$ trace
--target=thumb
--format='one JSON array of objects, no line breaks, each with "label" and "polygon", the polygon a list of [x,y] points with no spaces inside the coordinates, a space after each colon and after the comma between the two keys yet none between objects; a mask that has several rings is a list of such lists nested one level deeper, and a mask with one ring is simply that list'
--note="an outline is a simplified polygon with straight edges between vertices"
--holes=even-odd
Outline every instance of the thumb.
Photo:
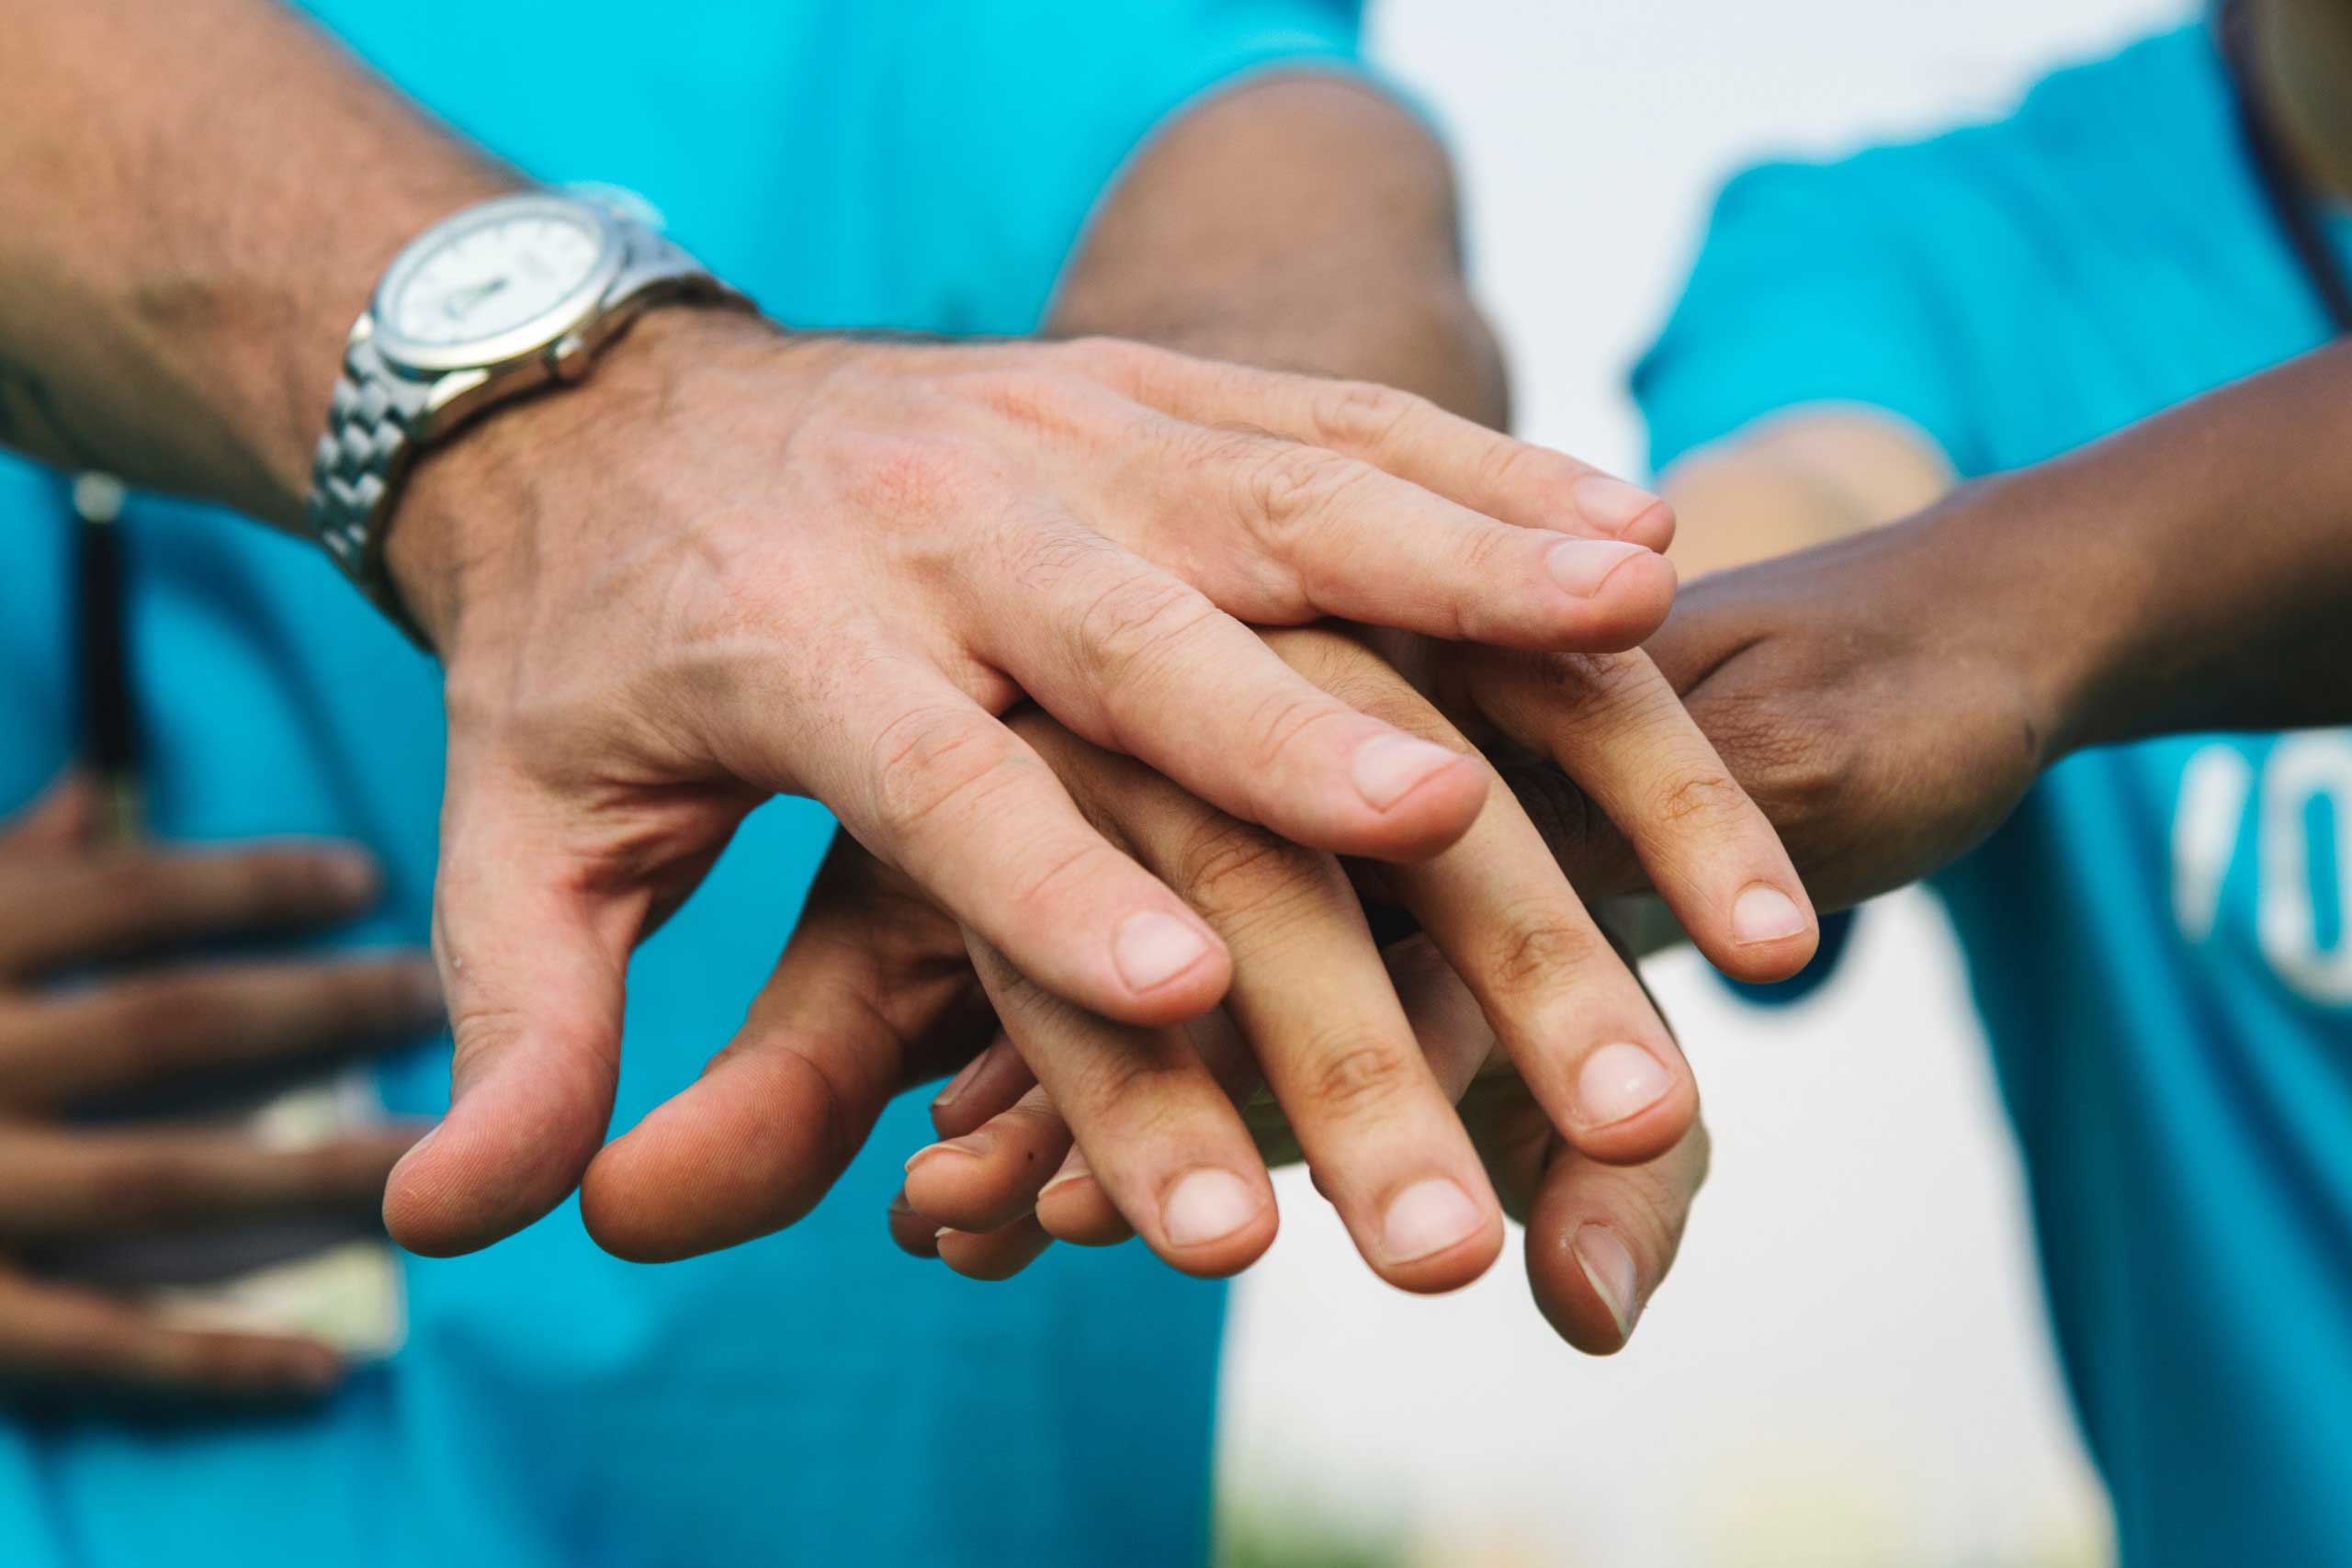
[{"label": "thumb", "polygon": [[599,1245],[637,1262],[669,1260],[741,1243],[794,1223],[812,1208],[855,1156],[888,1098],[986,1043],[991,1024],[954,923],[845,836],[837,840],[794,934],[739,1033],[694,1084],[655,1111],[595,1158],[582,1191],[582,1215]]},{"label": "thumb", "polygon": [[571,1193],[603,1140],[611,1115],[618,1069],[627,964],[649,902],[643,889],[615,890],[584,862],[555,847],[542,810],[518,789],[496,788],[462,795],[453,781],[436,887],[434,940],[455,1039],[450,1109],[441,1122],[392,1171],[384,1203],[384,1222],[396,1241],[421,1255],[446,1256],[474,1250],[518,1231],[548,1213]]}]

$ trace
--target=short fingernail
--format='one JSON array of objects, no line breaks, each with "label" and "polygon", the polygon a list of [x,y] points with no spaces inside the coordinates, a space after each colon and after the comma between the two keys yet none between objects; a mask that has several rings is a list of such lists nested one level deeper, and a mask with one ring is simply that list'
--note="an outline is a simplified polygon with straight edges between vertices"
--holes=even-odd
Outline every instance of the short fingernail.
[{"label": "short fingernail", "polygon": [[1234,1234],[1255,1219],[1262,1204],[1257,1192],[1238,1176],[1221,1169],[1199,1169],[1181,1177],[1170,1191],[1162,1209],[1162,1224],[1169,1243],[1179,1247],[1206,1245]]},{"label": "short fingernail", "polygon": [[1608,1309],[1623,1338],[1629,1337],[1641,1310],[1636,1266],[1627,1247],[1607,1226],[1590,1223],[1578,1229],[1571,1245],[1584,1276]]},{"label": "short fingernail", "polygon": [[1655,554],[1640,546],[1623,542],[1588,540],[1567,540],[1553,547],[1545,558],[1548,572],[1559,585],[1571,593],[1587,598],[1596,594],[1611,574],[1632,558]]},{"label": "short fingernail", "polygon": [[1731,914],[1734,938],[1744,944],[1779,941],[1800,934],[1806,929],[1806,918],[1798,905],[1787,894],[1769,885],[1758,884],[1747,887],[1736,898]]},{"label": "short fingernail", "polygon": [[964,1066],[938,1093],[932,1103],[934,1110],[947,1109],[971,1084],[993,1050],[992,1046],[975,1056]]},{"label": "short fingernail", "polygon": [[1663,1099],[1672,1087],[1673,1077],[1651,1053],[1635,1043],[1619,1043],[1601,1045],[1587,1059],[1578,1076],[1578,1100],[1589,1125],[1608,1127],[1642,1112]]},{"label": "short fingernail", "polygon": [[1080,1151],[1073,1147],[1066,1157],[1057,1174],[1040,1190],[1039,1200],[1057,1190],[1091,1177],[1091,1168]]},{"label": "short fingernail", "polygon": [[1361,795],[1376,810],[1387,810],[1431,776],[1459,761],[1456,753],[1432,743],[1394,734],[1374,737],[1358,745],[1352,759],[1352,779]]},{"label": "short fingernail", "polygon": [[1163,913],[1145,912],[1130,916],[1118,930],[1114,941],[1114,961],[1124,980],[1136,991],[1148,991],[1167,983],[1206,958],[1210,950],[1204,938],[1189,923]]},{"label": "short fingernail", "polygon": [[1448,1249],[1476,1234],[1485,1224],[1485,1216],[1474,1200],[1457,1184],[1446,1179],[1428,1179],[1406,1188],[1391,1202],[1384,1218],[1382,1242],[1385,1261],[1394,1265],[1414,1262]]},{"label": "short fingernail", "polygon": [[906,1160],[904,1169],[910,1174],[919,1164],[935,1156],[953,1155],[968,1158],[982,1157],[988,1151],[991,1144],[985,1133],[977,1133],[958,1138],[936,1143],[919,1149]]},{"label": "short fingernail", "polygon": [[1573,493],[1577,510],[1586,521],[1609,531],[1621,533],[1659,504],[1659,497],[1634,485],[1611,476],[1592,475],[1578,481]]}]

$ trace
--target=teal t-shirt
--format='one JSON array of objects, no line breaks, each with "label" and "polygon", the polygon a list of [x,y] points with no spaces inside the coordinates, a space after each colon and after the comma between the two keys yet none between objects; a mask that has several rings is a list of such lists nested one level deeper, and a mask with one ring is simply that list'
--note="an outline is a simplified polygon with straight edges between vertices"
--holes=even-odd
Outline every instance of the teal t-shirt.
[{"label": "teal t-shirt", "polygon": [[[165,1425],[0,1418],[0,1563],[9,1568],[686,1565],[737,1564],[1180,1564],[1204,1560],[1221,1291],[1176,1277],[1141,1249],[1052,1257],[1013,1284],[982,1287],[899,1255],[881,1224],[904,1152],[927,1139],[921,1103],[895,1108],[827,1204],[786,1235],[700,1261],[643,1269],[598,1253],[570,1205],[518,1237],[467,1259],[408,1262],[409,1342],[313,1416]],[[426,106],[541,178],[613,181],[645,194],[683,242],[789,323],[1002,334],[1032,330],[1091,206],[1140,140],[1189,98],[1248,71],[1283,61],[1348,62],[1356,43],[1352,0],[715,0],[659,14],[601,0],[552,8],[511,0],[318,0],[311,9]],[[196,840],[294,832],[355,836],[387,860],[390,906],[349,940],[424,942],[444,744],[434,669],[364,608],[311,548],[198,507],[141,498],[129,513],[137,676],[153,728],[153,813],[163,833]],[[783,801],[754,815],[702,889],[634,964],[617,1129],[684,1085],[729,1036],[784,942],[831,824],[813,805]],[[24,803],[71,749],[65,532],[55,476],[0,462],[0,810]],[[394,1111],[429,1116],[446,1103],[446,1041],[389,1064],[380,1087]]]},{"label": "teal t-shirt", "polygon": [[[2079,755],[2052,771],[2005,829],[1937,883],[1962,941],[2027,1170],[2049,1305],[2078,1415],[2112,1493],[2124,1561],[2143,1565],[2352,1563],[2352,732],[2182,737]],[[2046,80],[2008,120],[1824,166],[1768,165],[1726,187],[1685,299],[1634,379],[1659,466],[1772,412],[1824,401],[1871,405],[1915,422],[1970,476],[2032,463],[2322,343],[2329,328],[2260,196],[2211,39],[2191,27]]]}]

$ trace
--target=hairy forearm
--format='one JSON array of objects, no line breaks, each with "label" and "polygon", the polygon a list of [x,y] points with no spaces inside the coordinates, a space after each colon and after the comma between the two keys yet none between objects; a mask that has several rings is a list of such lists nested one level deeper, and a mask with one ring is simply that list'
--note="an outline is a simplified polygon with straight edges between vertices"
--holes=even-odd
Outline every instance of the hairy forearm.
[{"label": "hairy forearm", "polygon": [[2352,346],[2324,350],[2197,400],[2064,458],[1969,488],[1947,509],[1957,526],[2000,541],[2007,575],[2023,585],[2033,642],[2071,663],[2064,749],[2209,728],[2279,728],[2352,722]]},{"label": "hairy forearm", "polygon": [[436,218],[518,181],[413,108],[315,28],[269,0],[0,0],[0,443],[51,461],[108,468],[143,484],[214,498],[285,526],[293,523],[345,333],[378,275],[408,239]]},{"label": "hairy forearm", "polygon": [[1363,85],[1321,73],[1294,73],[1259,80],[1196,107],[1144,150],[1101,207],[1057,296],[1047,330],[1059,336],[1100,333],[1135,338],[1201,355],[1400,387],[1493,426],[1510,415],[1501,356],[1464,282],[1455,191],[1446,156],[1424,126],[1392,100]]}]

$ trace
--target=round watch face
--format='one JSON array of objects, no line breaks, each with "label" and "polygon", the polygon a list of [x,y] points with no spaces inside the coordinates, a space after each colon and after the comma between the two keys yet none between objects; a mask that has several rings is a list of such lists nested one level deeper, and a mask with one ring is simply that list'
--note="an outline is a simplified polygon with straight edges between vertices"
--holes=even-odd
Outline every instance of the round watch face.
[{"label": "round watch face", "polygon": [[[500,342],[572,300],[598,276],[611,243],[606,229],[590,214],[562,201],[527,198],[484,209],[424,239],[393,267],[376,309],[379,328],[388,329],[398,347],[435,358],[458,358],[473,350],[484,360],[506,357],[535,345]],[[560,317],[548,322],[543,338],[552,338],[570,323]]]}]

